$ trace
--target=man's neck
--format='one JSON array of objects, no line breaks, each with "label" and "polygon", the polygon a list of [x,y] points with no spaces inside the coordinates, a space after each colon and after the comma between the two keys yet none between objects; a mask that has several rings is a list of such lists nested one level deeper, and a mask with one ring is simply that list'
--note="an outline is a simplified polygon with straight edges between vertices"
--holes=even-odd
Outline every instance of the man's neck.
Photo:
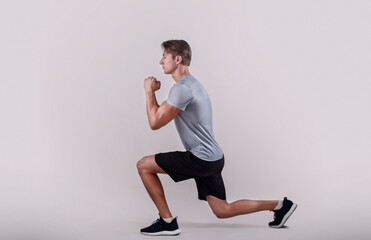
[{"label": "man's neck", "polygon": [[185,75],[191,74],[190,73],[189,68],[186,66],[182,67],[184,68],[180,68],[175,71],[172,75],[172,78],[177,82]]}]

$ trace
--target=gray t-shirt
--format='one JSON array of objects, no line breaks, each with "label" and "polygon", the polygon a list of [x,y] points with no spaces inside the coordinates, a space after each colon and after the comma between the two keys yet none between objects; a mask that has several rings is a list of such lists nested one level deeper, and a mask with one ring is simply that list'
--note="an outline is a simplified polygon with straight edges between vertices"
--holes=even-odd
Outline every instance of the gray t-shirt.
[{"label": "gray t-shirt", "polygon": [[188,74],[181,77],[181,78],[177,83],[173,85],[169,93],[167,103],[181,110],[174,119],[176,127],[182,142],[186,150],[189,151],[197,157],[203,160],[210,161],[215,161],[221,159],[223,156],[223,152],[214,138],[212,120],[212,107],[210,99],[205,89],[198,80],[191,75]]}]

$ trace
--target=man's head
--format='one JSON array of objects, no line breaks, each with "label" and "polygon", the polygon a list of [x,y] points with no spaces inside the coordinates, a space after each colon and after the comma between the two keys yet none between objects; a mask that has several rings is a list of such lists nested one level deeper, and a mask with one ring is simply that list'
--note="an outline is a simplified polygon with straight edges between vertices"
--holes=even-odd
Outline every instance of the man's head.
[{"label": "man's head", "polygon": [[190,66],[192,54],[191,49],[189,45],[186,41],[182,40],[169,40],[162,43],[161,46],[163,50],[163,55],[161,60],[160,63],[163,67],[165,73],[172,73],[178,66],[180,64],[184,66]]}]

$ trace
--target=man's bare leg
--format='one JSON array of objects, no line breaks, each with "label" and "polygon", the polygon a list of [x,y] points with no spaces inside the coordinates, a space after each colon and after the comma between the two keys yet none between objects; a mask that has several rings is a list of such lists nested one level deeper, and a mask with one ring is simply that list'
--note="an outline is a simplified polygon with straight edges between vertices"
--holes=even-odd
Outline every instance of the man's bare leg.
[{"label": "man's bare leg", "polygon": [[220,199],[209,194],[206,198],[208,203],[215,215],[219,218],[227,218],[239,215],[252,213],[260,211],[269,210],[273,210],[277,206],[278,202],[277,200],[273,201],[249,200],[245,199],[236,201],[231,203],[229,203],[225,200]]},{"label": "man's bare leg", "polygon": [[166,199],[164,193],[163,187],[157,173],[165,173],[157,164],[155,161],[155,156],[153,155],[144,157],[138,161],[137,166],[139,174],[146,189],[152,200],[158,209],[159,213],[162,218],[168,218],[172,217],[172,215],[167,204]]}]

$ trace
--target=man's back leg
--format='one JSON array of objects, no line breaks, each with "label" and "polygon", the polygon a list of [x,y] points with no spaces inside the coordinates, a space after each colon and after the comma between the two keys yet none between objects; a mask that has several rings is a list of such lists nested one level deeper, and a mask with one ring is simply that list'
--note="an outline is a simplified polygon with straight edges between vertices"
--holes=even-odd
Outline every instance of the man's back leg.
[{"label": "man's back leg", "polygon": [[239,215],[252,213],[265,210],[273,210],[277,205],[279,201],[270,201],[250,200],[244,199],[229,203],[225,200],[220,199],[209,194],[206,198],[210,207],[215,215],[219,218],[227,218]]},{"label": "man's back leg", "polygon": [[229,203],[225,200],[220,199],[209,194],[206,198],[211,208],[215,215],[219,218],[227,218],[239,215],[257,212],[266,210],[273,211],[275,219],[269,223],[269,226],[275,228],[281,228],[296,209],[297,204],[289,200],[285,197],[283,201],[282,205],[278,205],[278,201],[247,200],[247,199],[235,201],[236,202]]}]

